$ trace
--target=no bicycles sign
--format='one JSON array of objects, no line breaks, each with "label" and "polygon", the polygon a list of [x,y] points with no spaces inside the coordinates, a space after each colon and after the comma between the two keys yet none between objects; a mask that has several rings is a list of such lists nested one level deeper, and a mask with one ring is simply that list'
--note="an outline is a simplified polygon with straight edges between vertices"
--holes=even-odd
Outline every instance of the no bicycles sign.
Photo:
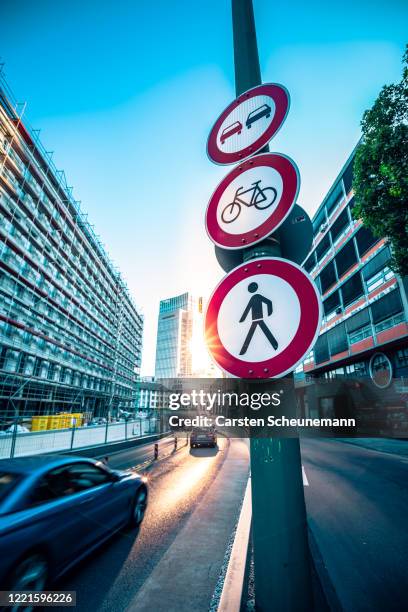
[{"label": "no bicycles sign", "polygon": [[283,86],[276,84],[263,84],[246,91],[230,104],[219,117],[211,130],[207,144],[207,152],[209,157],[214,163],[223,165],[239,162],[244,160],[264,147],[273,137],[281,127],[286,117],[289,106],[289,93]]},{"label": "no bicycles sign", "polygon": [[233,376],[243,378],[265,378],[280,377],[292,371],[306,356],[317,338],[321,322],[321,300],[320,295],[314,283],[307,273],[298,265],[280,258],[260,258],[241,265],[230,272],[215,289],[210,299],[205,317],[205,332],[208,349],[218,366]]},{"label": "no bicycles sign", "polygon": [[300,186],[300,176],[295,163],[289,158],[281,154],[268,154],[258,155],[242,163],[225,177],[217,187],[209,202],[206,213],[206,228],[210,238],[216,245],[228,249],[237,249],[255,244],[270,235],[284,222],[294,206]]}]

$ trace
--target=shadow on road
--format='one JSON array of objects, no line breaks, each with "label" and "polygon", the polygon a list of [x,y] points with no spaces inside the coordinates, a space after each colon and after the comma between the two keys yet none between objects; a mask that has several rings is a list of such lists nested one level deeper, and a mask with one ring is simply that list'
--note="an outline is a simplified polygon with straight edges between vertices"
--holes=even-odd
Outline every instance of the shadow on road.
[{"label": "shadow on road", "polygon": [[[140,528],[127,528],[125,527],[110,537],[60,578],[56,582],[53,586],[56,589],[75,589],[76,582],[83,580],[84,576],[89,575],[89,581],[87,587],[85,587],[85,595],[91,608],[98,609],[103,605],[106,594],[115,583],[131,553],[139,536]],[[100,564],[101,578],[103,575],[103,588],[96,588],[95,579],[93,572],[94,564],[97,559]],[[77,604],[79,610],[87,610],[86,602],[78,600]]]},{"label": "shadow on road", "polygon": [[211,457],[216,455],[219,451],[218,445],[214,448],[207,448],[209,447],[201,448],[190,448],[190,454],[194,457]]}]

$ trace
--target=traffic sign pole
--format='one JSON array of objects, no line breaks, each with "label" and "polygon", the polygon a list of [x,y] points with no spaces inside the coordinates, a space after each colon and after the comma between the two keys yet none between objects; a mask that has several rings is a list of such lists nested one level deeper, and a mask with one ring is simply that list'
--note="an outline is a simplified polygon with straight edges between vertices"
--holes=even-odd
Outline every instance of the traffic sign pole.
[{"label": "traffic sign pole", "polygon": [[[279,439],[251,438],[250,444],[253,521],[252,528],[254,551],[256,609],[262,612],[271,610],[291,612],[300,611],[310,611],[313,607],[305,504],[302,477],[299,440],[295,438]],[[261,83],[261,78],[252,0],[232,0],[233,36],[236,92],[237,96]],[[271,242],[268,255],[281,257],[280,243],[277,239]],[[262,392],[263,382],[250,383],[254,392]],[[257,249],[249,250],[245,260],[256,257]],[[293,415],[297,411],[293,386],[292,397]]]}]

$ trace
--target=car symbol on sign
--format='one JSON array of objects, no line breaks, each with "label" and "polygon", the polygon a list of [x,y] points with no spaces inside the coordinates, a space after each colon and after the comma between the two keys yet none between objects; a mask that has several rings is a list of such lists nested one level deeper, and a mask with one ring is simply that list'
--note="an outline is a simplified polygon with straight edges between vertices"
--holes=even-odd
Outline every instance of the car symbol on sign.
[{"label": "car symbol on sign", "polygon": [[232,124],[226,127],[222,132],[220,137],[221,143],[222,144],[224,144],[225,140],[233,135],[237,133],[241,135],[242,127],[243,127],[241,121],[237,121]]},{"label": "car symbol on sign", "polygon": [[265,104],[259,107],[250,113],[249,114],[246,121],[246,127],[249,129],[254,122],[265,116],[269,119],[271,112],[271,108],[269,105]]}]

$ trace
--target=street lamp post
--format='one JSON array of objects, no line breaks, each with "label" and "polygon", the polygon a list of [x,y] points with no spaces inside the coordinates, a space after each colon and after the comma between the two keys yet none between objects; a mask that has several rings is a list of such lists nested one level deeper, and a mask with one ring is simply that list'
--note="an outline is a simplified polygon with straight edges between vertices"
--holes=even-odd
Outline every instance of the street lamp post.
[{"label": "street lamp post", "polygon": [[[313,608],[308,546],[306,514],[301,467],[299,438],[251,438],[250,445],[252,496],[252,529],[254,552],[256,609],[262,612],[272,610],[290,612],[301,611],[308,612]],[[252,0],[232,0],[232,10],[236,96],[261,83],[261,78]],[[272,240],[268,240],[268,255],[281,257],[279,234],[275,234]],[[250,391],[262,392],[262,386],[268,382],[250,382]],[[293,414],[296,404],[293,385],[290,398]],[[249,249],[245,254],[245,260],[256,257],[255,252]]]}]

